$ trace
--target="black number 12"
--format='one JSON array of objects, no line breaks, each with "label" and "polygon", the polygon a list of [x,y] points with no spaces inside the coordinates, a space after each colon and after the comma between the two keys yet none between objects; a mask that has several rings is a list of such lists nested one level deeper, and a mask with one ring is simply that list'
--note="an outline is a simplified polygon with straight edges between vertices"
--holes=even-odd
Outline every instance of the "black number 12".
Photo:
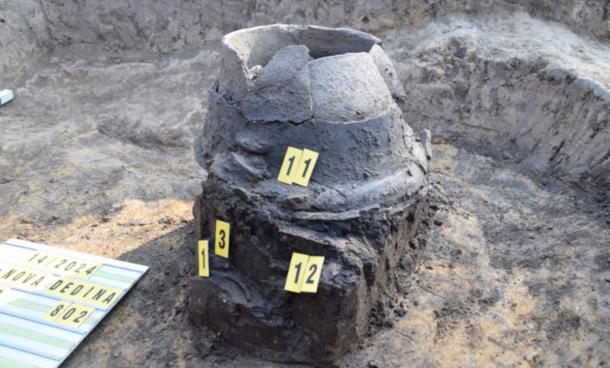
[{"label": "black number 12", "polygon": [[[317,265],[313,263],[309,269],[310,270],[310,274],[307,279],[306,282],[308,284],[314,284],[314,277],[316,273],[317,269]],[[299,278],[302,265],[301,261],[295,265],[296,271],[294,283],[297,284],[299,283]]]}]

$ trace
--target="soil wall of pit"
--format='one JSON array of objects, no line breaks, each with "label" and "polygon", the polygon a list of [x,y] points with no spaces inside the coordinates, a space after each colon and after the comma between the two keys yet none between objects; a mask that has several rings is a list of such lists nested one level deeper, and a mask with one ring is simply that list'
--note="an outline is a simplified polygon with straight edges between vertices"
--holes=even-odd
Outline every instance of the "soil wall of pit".
[{"label": "soil wall of pit", "polygon": [[137,49],[167,52],[191,48],[196,49],[207,43],[219,40],[223,34],[239,28],[272,23],[313,24],[332,26],[346,26],[377,34],[401,26],[413,26],[434,18],[454,13],[477,14],[492,14],[502,10],[526,12],[533,16],[561,22],[576,31],[604,39],[610,39],[609,2],[604,0],[594,1],[566,0],[559,1],[543,0],[487,1],[467,0],[433,1],[419,0],[381,0],[313,1],[306,3],[295,1],[255,0],[242,1],[238,0],[221,1],[121,0],[98,1],[94,0],[21,0],[0,2],[0,74],[10,76],[15,74],[15,68],[26,66],[33,56],[39,56],[58,47],[76,44],[93,44],[112,49]]}]

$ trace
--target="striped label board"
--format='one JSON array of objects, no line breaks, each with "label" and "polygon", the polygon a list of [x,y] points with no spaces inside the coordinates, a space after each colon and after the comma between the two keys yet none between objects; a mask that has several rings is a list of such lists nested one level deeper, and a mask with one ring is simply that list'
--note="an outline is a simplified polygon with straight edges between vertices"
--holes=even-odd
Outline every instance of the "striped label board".
[{"label": "striped label board", "polygon": [[0,244],[0,368],[54,368],[59,366],[146,272],[148,267],[15,239]]}]

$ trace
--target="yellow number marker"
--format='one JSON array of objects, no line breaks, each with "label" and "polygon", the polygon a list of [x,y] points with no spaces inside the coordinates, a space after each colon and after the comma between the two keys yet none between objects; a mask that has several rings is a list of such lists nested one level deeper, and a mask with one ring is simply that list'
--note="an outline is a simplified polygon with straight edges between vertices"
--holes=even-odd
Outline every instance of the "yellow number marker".
[{"label": "yellow number marker", "polygon": [[295,252],[292,255],[288,273],[286,280],[285,286],[284,290],[296,293],[300,293],[302,289],[303,283],[305,279],[305,271],[308,262],[309,256]]},{"label": "yellow number marker", "polygon": [[73,258],[59,256],[43,252],[36,252],[31,258],[27,260],[27,263],[37,268],[50,272],[74,275],[77,276],[87,278],[91,277],[101,266],[101,264],[87,261],[83,261]]},{"label": "yellow number marker", "polygon": [[57,256],[44,252],[36,252],[27,262],[27,263],[44,270],[49,270],[49,264],[56,260]]},{"label": "yellow number marker", "polygon": [[224,221],[216,220],[215,235],[215,240],[214,238],[215,246],[215,254],[220,257],[229,258],[230,232],[230,224]]},{"label": "yellow number marker", "polygon": [[54,306],[51,310],[44,318],[45,320],[73,328],[78,328],[88,319],[95,310],[94,308],[72,303],[65,301],[61,301]]},{"label": "yellow number marker", "polygon": [[209,245],[207,240],[200,240],[198,243],[198,253],[199,277],[209,277]]},{"label": "yellow number marker", "polygon": [[95,263],[89,263],[81,262],[83,263],[79,263],[77,267],[72,271],[72,274],[78,276],[88,278],[92,276],[101,266],[101,264]]},{"label": "yellow number marker", "polygon": [[75,328],[79,328],[91,315],[95,310],[95,308],[85,306],[77,304],[71,304],[54,322],[70,327]]},{"label": "yellow number marker", "polygon": [[306,292],[307,293],[316,293],[317,291],[325,258],[322,256],[310,256],[295,252],[292,255],[284,290],[296,293]]},{"label": "yellow number marker", "polygon": [[306,277],[301,289],[301,292],[312,293],[316,293],[318,288],[320,278],[322,269],[324,262],[324,256],[310,256],[307,265],[305,273]]},{"label": "yellow number marker", "polygon": [[62,315],[62,313],[66,311],[72,304],[72,303],[65,301],[61,301],[55,305],[44,318],[44,320],[48,321],[53,322]]},{"label": "yellow number marker", "polygon": [[300,161],[296,175],[293,179],[293,183],[305,187],[307,187],[311,177],[318,158],[318,153],[312,150],[304,149],[301,156]]},{"label": "yellow number marker", "polygon": [[11,267],[13,268],[6,268],[0,275],[0,283],[8,284],[8,286],[11,286],[30,289],[38,289],[44,285],[44,281],[50,278],[50,275],[44,273],[36,270],[30,270],[26,268]]},{"label": "yellow number marker", "polygon": [[46,287],[45,292],[63,298],[67,298],[83,302],[104,309],[108,308],[114,304],[121,296],[121,290],[103,285],[69,278],[61,277]]},{"label": "yellow number marker", "polygon": [[299,149],[289,146],[287,149],[277,180],[282,183],[286,184],[291,185],[298,174],[298,169],[303,151]]}]

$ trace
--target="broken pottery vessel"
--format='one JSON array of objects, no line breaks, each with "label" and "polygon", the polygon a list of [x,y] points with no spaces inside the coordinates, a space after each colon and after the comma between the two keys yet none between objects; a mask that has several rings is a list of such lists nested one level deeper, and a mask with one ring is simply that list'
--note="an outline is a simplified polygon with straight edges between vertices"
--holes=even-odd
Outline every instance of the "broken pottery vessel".
[{"label": "broken pottery vessel", "polygon": [[[222,43],[222,62],[218,81],[210,88],[205,125],[195,144],[197,161],[209,173],[194,207],[197,235],[200,239],[213,238],[216,218],[231,223],[230,259],[211,256],[211,277],[194,281],[188,311],[195,322],[223,335],[226,339],[270,359],[319,363],[335,361],[367,332],[371,310],[394,292],[391,280],[394,270],[415,234],[428,187],[429,133],[422,144],[404,120],[396,102],[404,98],[404,92],[390,60],[381,47],[381,41],[369,34],[352,30],[307,26],[273,25],[240,30],[226,35]],[[325,257],[319,288],[316,294],[292,294],[283,289],[292,252]],[[320,154],[308,187],[282,184],[276,180],[287,146],[314,150]]]}]

